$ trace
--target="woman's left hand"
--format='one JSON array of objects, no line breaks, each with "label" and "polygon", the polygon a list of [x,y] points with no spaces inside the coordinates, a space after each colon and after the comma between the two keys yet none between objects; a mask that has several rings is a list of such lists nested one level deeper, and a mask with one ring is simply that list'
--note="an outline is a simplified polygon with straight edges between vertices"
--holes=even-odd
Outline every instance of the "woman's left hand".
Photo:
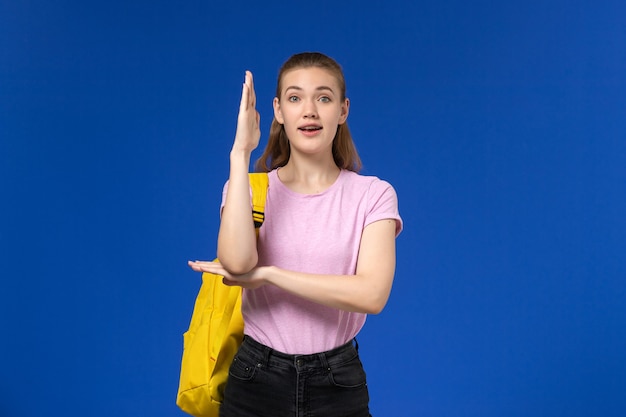
[{"label": "woman's left hand", "polygon": [[210,262],[208,261],[188,261],[188,265],[195,271],[200,272],[206,272],[223,276],[223,284],[230,286],[241,286],[242,288],[253,289],[258,288],[265,284],[265,282],[260,275],[260,268],[256,267],[246,274],[236,275],[230,273],[225,269],[223,267],[219,261]]}]

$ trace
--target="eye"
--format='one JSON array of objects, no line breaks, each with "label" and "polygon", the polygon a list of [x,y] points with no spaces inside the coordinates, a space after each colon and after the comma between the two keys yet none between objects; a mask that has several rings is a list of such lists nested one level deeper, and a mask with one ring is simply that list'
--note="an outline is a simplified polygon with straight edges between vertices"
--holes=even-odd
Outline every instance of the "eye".
[{"label": "eye", "polygon": [[319,101],[323,103],[327,103],[331,102],[331,99],[330,98],[326,96],[323,96],[319,98]]},{"label": "eye", "polygon": [[296,102],[300,99],[296,96],[290,96],[289,98],[288,96],[288,101],[291,102]]}]

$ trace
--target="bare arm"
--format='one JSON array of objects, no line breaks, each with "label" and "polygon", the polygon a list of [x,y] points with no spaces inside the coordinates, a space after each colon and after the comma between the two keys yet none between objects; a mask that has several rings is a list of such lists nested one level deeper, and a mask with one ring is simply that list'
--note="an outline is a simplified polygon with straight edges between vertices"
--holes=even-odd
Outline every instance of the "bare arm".
[{"label": "bare arm", "polygon": [[250,189],[248,174],[251,153],[258,145],[260,137],[259,120],[259,114],[256,110],[256,99],[252,74],[247,70],[242,92],[235,140],[230,155],[230,165],[229,184],[224,206],[222,212],[218,238],[217,250],[219,259],[224,269],[234,274],[245,274],[254,268],[258,261],[255,232],[251,214]]},{"label": "bare arm", "polygon": [[239,285],[246,288],[254,288],[264,285],[274,285],[299,296],[324,305],[348,311],[376,314],[380,313],[386,304],[391,290],[395,269],[395,237],[396,225],[394,220],[381,220],[368,225],[363,232],[355,275],[329,275],[311,274],[285,270],[272,266],[255,268],[248,273],[241,275],[230,275],[219,263],[205,262],[190,262],[190,266],[195,270],[215,273],[225,276],[225,283],[232,285]]}]

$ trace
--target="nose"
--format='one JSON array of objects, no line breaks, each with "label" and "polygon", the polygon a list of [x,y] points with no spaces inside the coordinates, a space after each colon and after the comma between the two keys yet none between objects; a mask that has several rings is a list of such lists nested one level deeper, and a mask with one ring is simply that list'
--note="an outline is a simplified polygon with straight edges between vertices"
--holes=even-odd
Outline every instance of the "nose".
[{"label": "nose", "polygon": [[302,115],[306,118],[317,118],[318,115],[315,101],[311,100],[312,101],[307,101],[304,110],[304,114]]}]

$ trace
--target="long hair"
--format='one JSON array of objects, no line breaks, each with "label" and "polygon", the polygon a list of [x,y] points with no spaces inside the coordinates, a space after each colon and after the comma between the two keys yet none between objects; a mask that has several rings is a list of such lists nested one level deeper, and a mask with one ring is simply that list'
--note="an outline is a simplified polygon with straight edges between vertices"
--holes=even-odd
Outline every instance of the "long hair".
[{"label": "long hair", "polygon": [[[282,66],[279,71],[276,92],[276,97],[281,97],[283,76],[291,70],[314,67],[326,70],[332,74],[338,81],[342,100],[346,99],[346,84],[341,66],[333,59],[321,53],[315,52],[305,52],[291,56]],[[274,118],[270,128],[268,143],[261,157],[256,161],[255,170],[259,172],[268,172],[276,168],[286,165],[290,156],[290,145],[283,125]],[[362,165],[346,121],[339,125],[333,142],[332,153],[335,164],[340,168],[358,172]]]}]

